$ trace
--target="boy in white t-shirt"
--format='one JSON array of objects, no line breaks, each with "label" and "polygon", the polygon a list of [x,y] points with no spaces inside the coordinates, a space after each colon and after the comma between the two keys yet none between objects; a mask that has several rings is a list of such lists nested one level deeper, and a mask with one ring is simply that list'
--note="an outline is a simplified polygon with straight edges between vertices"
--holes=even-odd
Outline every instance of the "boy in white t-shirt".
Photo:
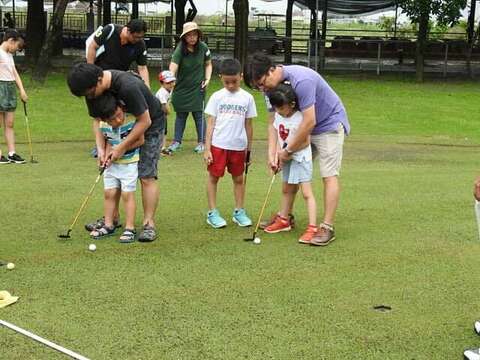
[{"label": "boy in white t-shirt", "polygon": [[205,109],[205,113],[208,115],[204,159],[207,165],[208,172],[207,193],[209,210],[207,216],[207,223],[216,229],[226,226],[226,221],[220,214],[216,207],[216,197],[218,180],[225,174],[225,167],[231,175],[234,187],[235,207],[232,220],[241,227],[252,226],[252,221],[247,215],[243,207],[245,194],[244,177],[245,162],[251,147],[253,133],[252,118],[257,116],[255,103],[252,95],[240,88],[242,76],[240,63],[235,59],[225,59],[220,66],[220,75],[224,88],[212,94]]},{"label": "boy in white t-shirt", "polygon": [[8,150],[8,153],[6,157],[0,153],[0,164],[16,163],[19,164],[25,163],[24,159],[16,153],[15,148],[14,123],[14,115],[17,104],[16,86],[20,93],[20,97],[23,102],[27,101],[28,97],[24,89],[22,81],[15,67],[13,56],[17,51],[22,49],[24,44],[24,40],[16,30],[8,29],[4,33],[3,41],[0,46],[0,127],[4,127],[4,135]]},{"label": "boy in white t-shirt", "polygon": [[[312,154],[309,136],[299,151],[294,152],[290,154],[290,160],[282,163],[278,163],[273,170],[276,171],[280,168],[283,173],[283,193],[281,209],[280,213],[275,217],[274,222],[263,229],[268,233],[275,233],[291,230],[291,224],[288,218],[289,204],[292,204],[295,196],[300,185],[306,203],[308,212],[309,224],[305,232],[298,240],[300,243],[309,244],[318,230],[316,223],[316,203],[311,185],[313,171]],[[280,84],[269,95],[269,99],[271,104],[275,110],[275,119],[273,125],[277,132],[277,143],[278,149],[286,148],[289,140],[293,139],[303,119],[303,115],[298,109],[298,103],[295,92],[290,85]]]},{"label": "boy in white t-shirt", "polygon": [[[163,110],[165,114],[165,119],[168,120],[168,116],[171,112],[170,104],[169,102],[172,91],[175,85],[176,79],[174,75],[170,71],[166,70],[161,72],[158,76],[159,81],[161,85],[155,96],[160,102]],[[167,128],[167,120],[165,122],[165,128],[162,145],[161,146],[161,153],[164,155],[170,155],[173,153],[165,147],[166,142]]]}]

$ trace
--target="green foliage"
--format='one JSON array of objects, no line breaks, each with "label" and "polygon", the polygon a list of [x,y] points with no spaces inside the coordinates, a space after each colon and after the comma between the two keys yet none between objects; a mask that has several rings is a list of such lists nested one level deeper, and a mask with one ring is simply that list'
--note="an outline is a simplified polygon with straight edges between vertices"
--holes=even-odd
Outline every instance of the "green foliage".
[{"label": "green foliage", "polygon": [[385,31],[387,35],[387,36],[391,36],[393,34],[395,23],[395,17],[381,16],[379,20],[379,27]]},{"label": "green foliage", "polygon": [[466,0],[399,0],[398,4],[405,14],[410,18],[412,22],[417,23],[419,22],[422,16],[435,17],[437,22],[444,25],[452,25],[457,22],[461,15],[461,10],[466,7]]}]

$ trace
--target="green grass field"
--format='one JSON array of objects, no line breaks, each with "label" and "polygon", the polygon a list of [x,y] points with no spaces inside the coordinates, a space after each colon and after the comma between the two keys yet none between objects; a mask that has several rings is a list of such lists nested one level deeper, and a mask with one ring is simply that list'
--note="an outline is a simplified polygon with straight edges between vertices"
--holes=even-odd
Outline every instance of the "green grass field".
[{"label": "green grass field", "polygon": [[[326,77],[345,102],[354,131],[346,142],[342,176],[343,191],[336,224],[337,240],[325,249],[302,246],[295,241],[306,225],[306,213],[302,198],[297,200],[295,211],[298,227],[292,232],[279,235],[261,234],[262,244],[258,246],[241,240],[252,232],[232,225],[216,231],[206,225],[205,170],[200,156],[193,153],[193,121],[189,120],[186,144],[183,151],[159,162],[160,205],[157,214],[159,238],[151,244],[119,245],[115,237],[96,242],[98,249],[93,253],[86,250],[91,241],[81,224],[102,214],[101,183],[68,242],[57,240],[57,234],[65,231],[97,175],[95,163],[88,155],[92,145],[89,119],[83,102],[68,93],[62,74],[54,74],[43,88],[30,90],[29,115],[38,165],[5,165],[0,168],[1,199],[0,204],[0,259],[16,263],[14,271],[0,267],[0,288],[21,297],[18,303],[0,310],[0,317],[92,359],[459,359],[465,347],[480,346],[480,340],[472,331],[473,321],[480,317],[479,255],[480,243],[473,213],[472,182],[479,172],[478,83],[434,82],[418,85],[408,78],[391,77],[335,76]],[[254,162],[249,173],[246,208],[256,219],[270,179],[266,170],[265,109],[257,93],[259,116],[255,126]],[[5,328],[0,328],[1,359],[60,359],[64,356]],[[230,180],[226,179],[220,183],[219,208],[226,216],[232,211],[233,199]],[[22,112],[17,111],[16,126],[19,152],[27,157]],[[278,181],[267,212],[275,211],[280,201]],[[315,188],[320,207],[322,190],[316,168]],[[391,312],[376,312],[371,307],[382,304],[393,307]],[[136,224],[142,222],[140,205]],[[214,82],[211,92],[221,86]]]}]

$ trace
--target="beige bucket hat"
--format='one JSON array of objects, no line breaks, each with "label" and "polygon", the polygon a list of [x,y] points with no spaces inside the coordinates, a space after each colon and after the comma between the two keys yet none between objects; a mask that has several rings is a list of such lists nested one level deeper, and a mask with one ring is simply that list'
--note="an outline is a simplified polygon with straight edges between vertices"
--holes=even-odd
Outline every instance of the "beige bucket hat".
[{"label": "beige bucket hat", "polygon": [[0,291],[0,308],[1,308],[5,307],[14,303],[18,300],[18,297],[14,296],[13,296],[7,291]]},{"label": "beige bucket hat", "polygon": [[194,22],[188,22],[183,24],[183,31],[179,38],[181,38],[188,33],[192,31],[198,31],[200,36],[202,36],[202,33],[198,26],[198,24]]}]

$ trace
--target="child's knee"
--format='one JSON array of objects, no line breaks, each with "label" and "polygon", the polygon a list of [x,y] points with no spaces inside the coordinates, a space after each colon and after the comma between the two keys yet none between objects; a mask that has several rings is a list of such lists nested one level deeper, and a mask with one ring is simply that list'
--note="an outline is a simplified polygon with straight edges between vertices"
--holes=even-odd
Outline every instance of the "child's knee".
[{"label": "child's knee", "polygon": [[242,185],[244,181],[243,178],[243,173],[242,175],[236,176],[232,176],[232,179],[235,185]]}]

